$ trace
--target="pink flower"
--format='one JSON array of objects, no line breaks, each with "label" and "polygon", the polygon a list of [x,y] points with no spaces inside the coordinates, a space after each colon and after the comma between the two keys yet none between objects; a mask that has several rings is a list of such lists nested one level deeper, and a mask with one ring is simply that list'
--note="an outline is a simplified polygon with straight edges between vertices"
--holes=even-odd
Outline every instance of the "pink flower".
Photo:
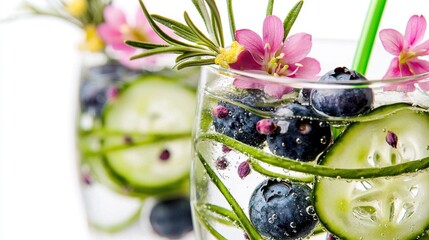
[{"label": "pink flower", "polygon": [[[283,76],[295,78],[315,79],[316,75],[320,72],[320,63],[315,59],[306,57],[310,51],[312,46],[312,39],[311,35],[304,33],[300,33],[290,36],[283,43],[284,32],[284,28],[281,20],[275,16],[267,16],[264,21],[263,30],[263,38],[254,32],[248,29],[236,30],[236,41],[246,49],[240,53],[235,63],[230,64],[230,68],[262,74],[277,76]],[[239,88],[252,89],[259,89],[263,90],[268,94],[276,98],[280,98],[285,94],[290,92],[294,89],[279,83],[269,83],[249,78],[240,77],[234,80],[234,85]]]},{"label": "pink flower", "polygon": [[112,5],[108,5],[103,11],[105,22],[99,25],[97,29],[99,35],[105,43],[113,48],[117,54],[120,62],[124,65],[134,69],[140,68],[143,63],[153,63],[156,57],[149,57],[144,60],[140,59],[136,60],[128,60],[132,55],[136,54],[136,49],[126,45],[123,41],[128,40],[135,40],[156,43],[165,43],[153,30],[147,21],[141,9],[138,9],[134,23],[130,23],[127,21],[125,13],[120,9]]},{"label": "pink flower", "polygon": [[[429,55],[429,40],[427,40],[422,43],[421,42],[424,36],[427,24],[425,18],[422,16],[413,15],[409,20],[406,28],[405,35],[403,35],[395,29],[385,29],[380,31],[379,36],[384,48],[391,54],[395,56],[392,60],[388,69],[383,79],[411,76],[417,74],[425,73],[429,71],[429,62],[420,58],[422,56]],[[415,89],[413,82],[405,84],[392,84],[384,88],[386,90],[394,90],[407,92],[412,91]],[[419,84],[422,89],[429,90],[429,83],[421,83]]]}]

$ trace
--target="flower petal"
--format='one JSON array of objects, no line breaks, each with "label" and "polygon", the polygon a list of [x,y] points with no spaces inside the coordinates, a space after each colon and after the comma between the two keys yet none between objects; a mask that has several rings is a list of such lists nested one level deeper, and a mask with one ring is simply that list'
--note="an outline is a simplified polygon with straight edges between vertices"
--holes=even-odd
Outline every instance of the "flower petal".
[{"label": "flower petal", "polygon": [[[404,83],[398,83],[394,84],[396,87],[395,91],[406,92],[411,92],[415,90],[415,87],[413,82],[408,82]],[[406,63],[404,64],[399,64],[400,74],[403,77],[408,76],[412,76],[413,74],[410,70],[410,68],[408,64]]]},{"label": "flower petal", "polygon": [[[401,72],[399,65],[399,60],[397,57],[393,58],[387,71],[383,78],[384,79],[388,79],[402,77]],[[409,89],[414,90],[413,84],[408,84],[410,83],[405,84],[397,83],[393,83],[385,86],[383,88],[384,91],[399,91],[408,92],[411,90]]]},{"label": "flower petal", "polygon": [[253,78],[241,76],[240,76],[235,79],[234,80],[233,85],[238,88],[243,89],[257,89],[262,90],[264,89],[264,85],[259,81]]},{"label": "flower petal", "polygon": [[414,75],[411,70],[408,64],[408,61],[407,63],[399,64],[399,68],[401,73],[401,76],[410,76]]},{"label": "flower petal", "polygon": [[147,20],[143,12],[140,8],[138,8],[135,15],[135,26],[138,28],[145,28],[143,29],[151,28],[148,21]]},{"label": "flower petal", "polygon": [[284,33],[284,28],[282,22],[278,17],[271,15],[272,16],[267,16],[264,21],[263,28],[263,41],[264,43],[269,45],[269,49],[267,49],[269,53],[275,53],[281,46],[283,41]]},{"label": "flower petal", "polygon": [[396,30],[392,29],[384,29],[379,32],[379,36],[383,46],[387,52],[391,53],[392,55],[399,56],[404,47],[404,38],[402,34]]},{"label": "flower petal", "polygon": [[245,49],[249,51],[252,56],[257,63],[262,64],[262,63],[264,56],[264,45],[262,40],[259,35],[252,31],[252,30],[247,29],[243,29],[241,30],[237,30],[235,34],[236,35],[236,39],[239,44],[245,47]]},{"label": "flower petal", "polygon": [[283,95],[289,93],[293,91],[293,88],[292,88],[288,86],[276,83],[266,83],[264,87],[264,92],[269,95],[277,99],[281,99]]},{"label": "flower petal", "polygon": [[285,41],[282,49],[282,53],[284,54],[283,60],[289,65],[299,62],[307,56],[311,49],[312,45],[312,39],[311,35],[304,33],[300,33],[289,36]]},{"label": "flower petal", "polygon": [[[426,73],[429,72],[429,61],[428,61],[421,59],[415,58],[417,59],[410,60],[408,63],[408,65],[413,73],[416,74]],[[429,91],[429,81],[426,81],[418,83],[419,87],[425,91]]]},{"label": "flower petal", "polygon": [[261,65],[260,65],[254,60],[252,56],[248,50],[244,50],[238,55],[237,59],[238,60],[234,63],[229,64],[230,68],[238,70],[259,70],[261,69]]},{"label": "flower petal", "polygon": [[412,46],[420,41],[421,41],[424,36],[427,24],[425,19],[424,16],[413,15],[409,20],[406,29],[405,34],[404,36],[409,45]]},{"label": "flower petal", "polygon": [[119,8],[116,7],[112,5],[109,5],[105,7],[103,14],[104,14],[105,22],[115,28],[120,29],[121,25],[126,24],[127,22],[125,13]]},{"label": "flower petal", "polygon": [[386,73],[383,77],[383,79],[387,79],[401,77],[401,75],[399,67],[399,61],[398,57],[394,57],[396,58],[393,58],[390,64]]},{"label": "flower petal", "polygon": [[429,72],[429,61],[428,61],[421,59],[415,58],[413,59],[408,61],[407,63],[410,69],[413,74],[420,74],[424,73]]},{"label": "flower petal", "polygon": [[410,49],[411,52],[415,52],[417,54],[414,56],[422,56],[429,55],[429,40],[426,40],[426,41]]},{"label": "flower petal", "polygon": [[97,33],[100,37],[106,44],[111,45],[114,49],[119,50],[125,50],[130,48],[124,43],[124,38],[123,40],[122,34],[119,30],[106,23],[101,23],[97,28]]},{"label": "flower petal", "polygon": [[310,79],[316,79],[317,74],[321,71],[320,63],[315,59],[313,58],[307,57],[305,58],[299,62],[302,65],[295,74],[296,79],[297,78]]}]

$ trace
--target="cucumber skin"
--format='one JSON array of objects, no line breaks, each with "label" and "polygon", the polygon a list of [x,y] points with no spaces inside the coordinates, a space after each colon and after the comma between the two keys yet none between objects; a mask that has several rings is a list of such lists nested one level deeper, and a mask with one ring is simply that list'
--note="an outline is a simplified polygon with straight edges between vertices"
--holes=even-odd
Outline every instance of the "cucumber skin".
[{"label": "cucumber skin", "polygon": [[[133,184],[127,178],[127,177],[117,172],[109,162],[107,154],[106,154],[101,157],[99,166],[104,168],[104,173],[111,180],[109,185],[113,184],[117,186],[116,189],[122,194],[146,197],[149,196],[162,196],[167,195],[182,194],[188,191],[189,186],[189,172],[185,173],[178,178],[170,181],[167,181],[161,185]],[[191,96],[196,94],[194,87],[180,80],[183,76],[153,73],[148,73],[138,77],[130,81],[124,82],[122,85],[118,86],[119,92],[118,99],[125,93],[134,86],[140,84],[144,84],[144,82],[158,82],[161,84],[174,84],[183,91],[188,92]],[[101,125],[106,127],[106,121],[110,113],[116,106],[115,100],[114,100],[106,105],[101,118]],[[102,139],[102,145],[105,145],[105,139]],[[191,154],[189,154],[189,162],[191,159]],[[124,152],[128,150],[120,150]],[[117,129],[112,129],[116,131]]]},{"label": "cucumber skin", "polygon": [[[395,104],[387,105],[376,108],[364,117],[379,116],[384,116],[378,120],[378,118],[373,121],[385,121],[384,118],[388,118],[395,113],[403,111],[414,111],[409,114],[426,114],[427,122],[426,126],[429,130],[429,115],[427,110],[419,109],[407,103],[399,103]],[[335,161],[333,156],[337,150],[343,144],[349,140],[343,140],[346,138],[351,138],[347,135],[355,135],[354,130],[355,131],[354,126],[358,126],[365,123],[353,122],[336,138],[335,143],[330,146],[327,150],[318,160],[318,164],[323,165]],[[342,227],[335,226],[335,222],[331,223],[328,215],[326,219],[319,219],[326,229],[334,234],[341,239],[361,239],[361,237],[364,239],[381,239],[380,235],[375,236],[351,236],[347,233],[353,232],[353,227],[347,230],[337,229]],[[319,181],[325,181],[316,178],[313,190],[312,201],[317,213],[318,211],[318,199],[324,188],[320,189],[322,185]],[[410,235],[403,237],[407,237],[404,239],[416,239],[424,235],[429,228],[429,216],[426,222],[426,226],[412,234],[410,229]],[[429,176],[420,176],[419,179],[423,178],[429,180]],[[403,124],[406,125],[408,121],[412,121],[412,119],[406,119]],[[425,174],[429,174],[428,172],[422,172],[418,175]],[[343,180],[325,180],[326,181],[345,181]],[[335,188],[335,184],[327,184],[330,185]],[[388,129],[389,122],[387,122],[386,127]],[[366,234],[371,234],[368,230]],[[387,112],[391,114],[383,114]],[[359,225],[351,225],[356,227]],[[413,124],[408,126],[414,126]],[[322,209],[324,206],[320,206]]]}]

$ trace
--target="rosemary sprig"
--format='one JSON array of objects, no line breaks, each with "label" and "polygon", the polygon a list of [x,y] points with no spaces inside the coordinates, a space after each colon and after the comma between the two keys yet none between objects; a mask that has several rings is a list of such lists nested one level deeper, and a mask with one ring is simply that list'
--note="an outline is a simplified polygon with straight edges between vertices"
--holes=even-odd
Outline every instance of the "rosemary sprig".
[{"label": "rosemary sprig", "polygon": [[[185,24],[179,22],[156,14],[150,14],[142,0],[139,0],[142,9],[149,23],[153,29],[167,44],[154,44],[146,42],[134,41],[126,41],[127,44],[133,47],[148,50],[144,52],[131,57],[131,59],[136,59],[163,53],[169,53],[178,54],[174,68],[179,69],[196,66],[211,65],[215,63],[215,57],[219,54],[220,50],[224,45],[224,37],[220,13],[214,0],[192,0],[194,4],[205,24],[208,35],[200,30],[194,23],[186,11],[184,15]],[[168,34],[159,27],[157,23],[161,24],[173,31],[172,32],[184,40],[178,40]]]},{"label": "rosemary sprig", "polygon": [[[165,45],[157,45],[146,42],[126,41],[127,44],[133,47],[143,49],[148,51],[131,57],[132,60],[157,54],[166,53],[177,54],[176,61],[174,68],[179,69],[196,66],[211,65],[216,63],[216,58],[220,55],[225,54],[224,48],[225,44],[223,28],[220,13],[215,0],[191,0],[204,23],[206,28],[204,32],[198,28],[186,11],[184,13],[184,24],[169,18],[155,14],[150,14],[142,0],[139,0],[142,9],[146,18],[153,29],[167,44]],[[304,0],[300,0],[289,13],[283,23],[285,31],[284,38],[286,38],[300,11],[303,4]],[[231,37],[233,41],[236,41],[235,34],[236,29],[232,4],[232,0],[227,0],[228,17]],[[157,23],[171,29],[174,34],[182,38],[180,41],[160,28]],[[272,15],[274,0],[268,0],[267,15]],[[225,53],[229,55],[235,53]]]}]

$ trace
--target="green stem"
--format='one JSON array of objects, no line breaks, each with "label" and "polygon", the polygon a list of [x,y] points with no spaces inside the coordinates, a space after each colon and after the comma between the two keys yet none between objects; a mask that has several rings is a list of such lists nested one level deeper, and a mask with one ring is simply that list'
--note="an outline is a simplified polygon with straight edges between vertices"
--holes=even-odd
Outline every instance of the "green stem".
[{"label": "green stem", "polygon": [[235,35],[236,28],[235,23],[234,15],[233,11],[232,0],[227,0],[228,18],[229,18],[230,30],[232,41],[234,41],[236,40]]},{"label": "green stem", "polygon": [[211,133],[209,134],[204,134],[200,135],[198,141],[207,140],[212,140],[218,142],[265,163],[293,171],[315,175],[316,176],[333,178],[352,179],[374,178],[396,176],[404,174],[412,173],[429,168],[429,157],[418,160],[416,160],[390,166],[377,168],[359,168],[355,169],[339,168],[334,168],[321,165],[315,165],[285,158],[265,152],[263,150],[252,147],[242,143],[232,138],[216,133]]},{"label": "green stem", "polygon": [[198,151],[198,157],[200,161],[205,169],[212,182],[219,190],[225,198],[238,218],[241,225],[245,231],[252,240],[261,240],[263,239],[260,234],[256,231],[250,221],[247,217],[243,210],[227,188],[209,165],[202,155]]},{"label": "green stem", "polygon": [[355,54],[355,57],[353,61],[352,68],[358,72],[365,75],[368,63],[373,47],[375,39],[378,29],[379,25],[385,6],[387,0],[372,0],[369,7],[361,34]]},{"label": "green stem", "polygon": [[123,150],[131,148],[136,147],[152,144],[162,142],[170,141],[185,138],[190,138],[190,135],[187,135],[181,136],[174,136],[176,137],[171,136],[163,137],[151,138],[147,138],[143,140],[133,142],[129,143],[120,144],[112,146],[104,147],[102,149],[95,151],[84,149],[83,148],[83,153],[85,157],[92,156],[98,156],[103,155],[107,153]]},{"label": "green stem", "polygon": [[91,226],[98,230],[109,233],[116,233],[121,231],[128,227],[139,219],[142,211],[142,208],[143,204],[141,203],[136,212],[135,212],[128,218],[124,220],[125,221],[113,225],[107,226],[102,225],[94,223],[90,223]]},{"label": "green stem", "polygon": [[269,16],[273,14],[273,8],[274,0],[268,0],[268,3],[266,12],[266,16]]},{"label": "green stem", "polygon": [[226,238],[222,235],[215,229],[214,229],[205,217],[200,214],[200,212],[196,211],[196,214],[198,218],[198,220],[211,234],[214,237],[218,240],[229,240]]},{"label": "green stem", "polygon": [[[221,96],[217,96],[210,92],[206,93],[209,98],[214,99],[218,101],[223,101],[235,105],[263,118],[271,118],[294,119],[298,118],[301,119],[309,119],[316,120],[325,121],[329,120],[329,122],[344,124],[344,123],[367,122],[385,118],[385,117],[400,111],[407,110],[412,110],[422,112],[429,112],[429,109],[425,109],[405,103],[398,103],[387,105],[377,108],[370,112],[370,113],[355,117],[343,118],[328,118],[330,119],[323,118],[319,118],[300,116],[288,116],[278,115],[252,107],[247,105]],[[396,106],[388,110],[384,109],[389,108],[389,106]]]},{"label": "green stem", "polygon": [[300,176],[288,175],[270,171],[261,166],[259,162],[254,159],[250,159],[248,160],[253,170],[263,175],[273,178],[287,179],[291,181],[294,181],[305,182],[309,183],[314,181],[314,177],[313,175],[307,176]]},{"label": "green stem", "polygon": [[93,129],[89,131],[80,131],[79,133],[81,137],[92,135],[94,135],[101,138],[110,137],[118,137],[129,136],[129,137],[141,139],[142,138],[164,138],[169,137],[174,138],[187,137],[191,136],[191,132],[175,133],[150,133],[132,132],[128,132],[103,128],[96,128],[98,129]]},{"label": "green stem", "polygon": [[199,203],[197,207],[199,211],[207,213],[206,215],[207,217],[211,217],[217,219],[217,221],[222,223],[226,225],[232,225],[242,228],[239,224],[239,220],[235,214],[235,213],[225,208],[215,205],[207,203],[208,204],[203,204]]}]

